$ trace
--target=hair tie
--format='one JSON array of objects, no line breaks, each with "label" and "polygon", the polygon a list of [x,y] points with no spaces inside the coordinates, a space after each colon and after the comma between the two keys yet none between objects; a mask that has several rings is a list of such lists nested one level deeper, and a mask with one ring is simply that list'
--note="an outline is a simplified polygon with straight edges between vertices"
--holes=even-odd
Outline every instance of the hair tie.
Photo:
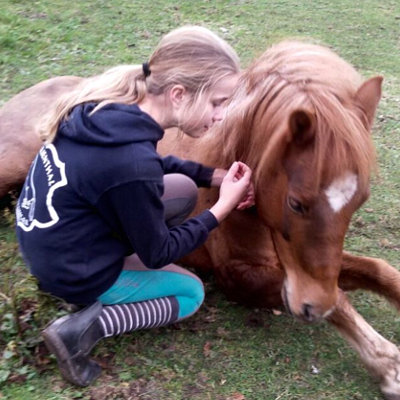
[{"label": "hair tie", "polygon": [[148,62],[146,62],[142,64],[142,67],[143,73],[146,79],[151,73],[150,67]]}]

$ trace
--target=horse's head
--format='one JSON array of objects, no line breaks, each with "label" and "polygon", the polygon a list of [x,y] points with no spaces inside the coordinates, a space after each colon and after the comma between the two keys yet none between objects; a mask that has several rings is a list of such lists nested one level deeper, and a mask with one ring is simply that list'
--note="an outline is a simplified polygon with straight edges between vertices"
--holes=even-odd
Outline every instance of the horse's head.
[{"label": "horse's head", "polygon": [[296,42],[285,42],[272,48],[244,73],[238,93],[232,102],[230,112],[223,129],[224,141],[227,158],[244,160],[255,170],[256,206],[260,219],[271,228],[277,254],[286,273],[282,293],[285,305],[292,314],[307,321],[313,321],[328,316],[335,307],[338,294],[338,279],[340,271],[344,238],[352,215],[368,197],[370,172],[374,164],[374,150],[369,132],[381,94],[381,77],[373,78],[363,83],[354,69],[335,54],[323,47]]}]

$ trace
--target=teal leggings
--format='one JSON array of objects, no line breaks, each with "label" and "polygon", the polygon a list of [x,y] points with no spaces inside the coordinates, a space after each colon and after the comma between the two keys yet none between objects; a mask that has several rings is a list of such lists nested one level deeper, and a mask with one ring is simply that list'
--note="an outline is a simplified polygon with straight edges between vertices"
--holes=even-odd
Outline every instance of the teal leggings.
[{"label": "teal leggings", "polygon": [[[147,268],[140,260],[137,254],[125,258],[124,268],[117,280],[111,287],[97,299],[105,305],[134,303],[164,297],[173,296],[177,299],[179,306],[178,318],[183,319],[196,312],[204,300],[204,288],[200,279],[192,273],[174,264],[156,270]],[[191,179],[181,174],[172,174],[164,176],[164,194],[162,198],[164,205],[167,224],[172,227],[182,222],[194,208],[197,197],[197,187]]]},{"label": "teal leggings", "polygon": [[[110,289],[109,289],[98,298],[104,305],[134,303],[162,297],[174,296],[178,300],[179,308],[178,319],[186,318],[196,312],[204,300],[204,289],[201,280],[189,271],[172,264],[161,269],[155,270],[148,269],[142,265],[143,269],[133,270],[124,269],[117,280]],[[126,259],[126,264],[136,264],[141,263],[137,256],[134,255]]]}]

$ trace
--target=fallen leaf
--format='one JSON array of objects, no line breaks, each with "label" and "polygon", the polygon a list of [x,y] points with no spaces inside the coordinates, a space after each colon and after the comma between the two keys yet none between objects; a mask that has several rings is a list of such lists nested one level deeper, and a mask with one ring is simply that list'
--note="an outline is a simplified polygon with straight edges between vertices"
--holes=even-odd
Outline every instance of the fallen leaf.
[{"label": "fallen leaf", "polygon": [[245,396],[242,394],[238,392],[236,392],[234,393],[227,398],[226,400],[246,400]]},{"label": "fallen leaf", "polygon": [[217,336],[223,338],[229,337],[229,332],[225,329],[222,327],[218,327],[217,330]]},{"label": "fallen leaf", "polygon": [[115,354],[110,352],[111,353],[109,353],[99,356],[94,357],[94,360],[104,369],[113,369],[114,364],[113,363],[113,359],[114,361]]},{"label": "fallen leaf", "polygon": [[12,383],[19,383],[17,384],[25,383],[27,379],[27,375],[25,374],[14,374],[9,377],[8,376],[7,382]]},{"label": "fallen leaf", "polygon": [[383,247],[387,248],[391,248],[391,242],[387,239],[385,238],[380,240],[380,245]]},{"label": "fallen leaf", "polygon": [[204,346],[203,349],[203,353],[205,357],[209,357],[211,353],[211,343],[208,341],[207,341]]}]

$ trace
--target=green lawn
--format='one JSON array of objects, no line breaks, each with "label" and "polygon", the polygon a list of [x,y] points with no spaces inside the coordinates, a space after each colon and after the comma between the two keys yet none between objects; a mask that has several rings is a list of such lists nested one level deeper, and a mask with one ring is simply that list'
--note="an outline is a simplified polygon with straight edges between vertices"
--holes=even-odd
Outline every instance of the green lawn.
[{"label": "green lawn", "polygon": [[[303,325],[284,314],[277,315],[267,310],[251,310],[228,302],[218,291],[210,277],[206,281],[207,296],[205,304],[198,313],[187,321],[170,327],[140,332],[109,340],[96,347],[95,356],[104,368],[102,377],[91,388],[77,389],[61,380],[54,359],[44,348],[39,333],[46,322],[65,312],[62,304],[39,293],[19,257],[13,232],[13,216],[5,210],[0,226],[0,399],[37,399],[228,400],[372,400],[381,398],[378,386],[369,376],[353,351],[327,324]],[[263,1],[249,0],[223,1],[112,0],[65,1],[57,0],[2,0],[0,8],[0,105],[22,89],[55,75],[91,75],[120,63],[139,63],[144,62],[162,34],[183,24],[201,24],[217,32],[235,47],[242,59],[244,67],[274,42],[289,37],[308,38],[331,47],[347,60],[355,65],[366,78],[378,74],[384,76],[384,93],[377,116],[374,134],[379,159],[380,173],[373,183],[371,198],[354,217],[346,242],[346,249],[358,254],[383,257],[400,269],[400,2],[396,0],[336,0]],[[365,318],[389,340],[400,344],[400,316],[378,297],[367,293],[352,294],[353,302]]]}]

